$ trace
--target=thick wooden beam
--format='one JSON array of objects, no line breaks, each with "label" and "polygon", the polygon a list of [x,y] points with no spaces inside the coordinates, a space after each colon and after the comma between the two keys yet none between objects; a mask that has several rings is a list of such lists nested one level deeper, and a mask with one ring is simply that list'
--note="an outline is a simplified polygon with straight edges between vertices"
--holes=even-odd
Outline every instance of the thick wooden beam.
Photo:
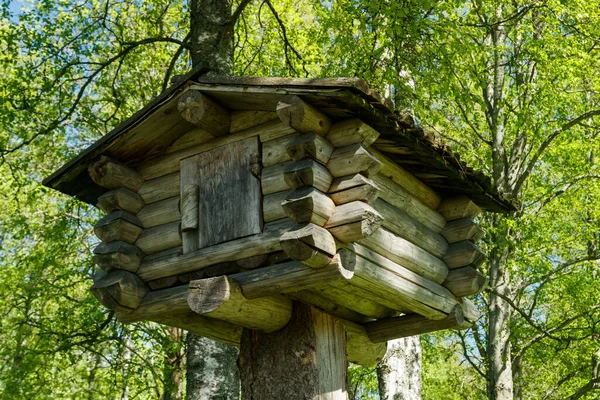
[{"label": "thick wooden beam", "polygon": [[431,332],[447,329],[464,329],[471,325],[465,322],[461,307],[457,305],[450,314],[445,319],[439,320],[431,320],[419,315],[413,314],[367,323],[365,326],[370,339],[375,343],[379,343],[394,339],[418,335]]},{"label": "thick wooden beam", "polygon": [[310,159],[302,160],[287,164],[284,171],[284,180],[290,188],[295,189],[307,186],[311,186],[315,187],[321,191],[326,193],[331,185],[332,177],[328,169],[320,163]]},{"label": "thick wooden beam", "polygon": [[250,128],[254,126],[262,124],[279,118],[276,112],[271,111],[249,110],[235,110],[231,112],[231,123],[229,131],[233,133]]},{"label": "thick wooden beam", "polygon": [[449,268],[452,269],[468,266],[475,268],[479,267],[485,260],[486,256],[480,248],[470,241],[461,241],[453,244],[449,246],[445,256],[444,255],[444,260]]},{"label": "thick wooden beam", "polygon": [[312,288],[311,291],[317,294],[321,297],[329,300],[336,304],[370,318],[373,319],[387,318],[394,315],[398,315],[398,312],[379,303],[373,300],[381,297],[376,293],[371,292],[354,284],[350,281],[335,281],[326,285],[322,285]]},{"label": "thick wooden beam", "polygon": [[448,268],[443,261],[405,239],[398,236],[384,228],[380,228],[367,238],[361,240],[360,244],[402,266],[414,272],[419,275],[438,283],[442,283],[448,274]]},{"label": "thick wooden beam", "polygon": [[275,400],[302,400],[306,399],[321,400],[346,400],[346,372],[347,368],[346,351],[346,333],[343,321],[302,303],[294,303],[294,312],[289,324],[279,331],[271,334],[256,331],[244,330],[241,341],[239,363],[242,380],[242,397],[248,399]]},{"label": "thick wooden beam", "polygon": [[356,241],[366,238],[372,235],[381,225],[383,218],[376,210],[366,203],[359,201],[352,202],[337,206],[333,214],[325,226],[326,229],[339,240],[345,243]]},{"label": "thick wooden beam", "polygon": [[138,271],[138,275],[144,280],[148,281],[167,276],[177,275],[205,268],[218,263],[233,261],[261,254],[265,254],[281,250],[279,240],[282,233],[296,226],[293,222],[288,220],[281,222],[275,222],[265,225],[262,233],[203,248],[196,251],[165,259],[152,260],[148,262],[144,261]]},{"label": "thick wooden beam", "polygon": [[180,196],[172,197],[149,204],[143,207],[137,215],[138,218],[141,222],[144,228],[149,228],[177,221],[181,219],[180,206]]},{"label": "thick wooden beam", "polygon": [[263,219],[265,223],[277,220],[286,217],[286,213],[282,207],[282,204],[290,193],[293,192],[289,190],[279,192],[270,194],[263,197]]},{"label": "thick wooden beam", "polygon": [[115,241],[108,243],[101,243],[95,248],[93,258],[95,263],[104,271],[109,272],[116,269],[125,270],[131,272],[136,272],[140,265],[144,256],[143,252],[136,246],[125,242]]},{"label": "thick wooden beam", "polygon": [[472,201],[466,196],[459,196],[445,199],[438,205],[438,210],[448,222],[454,220],[467,217],[471,219],[475,217],[481,213],[481,209]]},{"label": "thick wooden beam", "polygon": [[182,232],[186,232],[199,229],[199,204],[200,200],[199,195],[199,187],[195,184],[187,184],[182,187],[181,208],[181,216],[182,224],[181,226]]},{"label": "thick wooden beam", "polygon": [[441,234],[450,244],[466,240],[476,243],[484,236],[484,231],[472,221],[470,217],[466,217],[448,222],[442,231]]},{"label": "thick wooden beam", "polygon": [[136,193],[144,182],[144,180],[137,171],[118,162],[107,156],[102,156],[88,166],[88,172],[92,180],[98,185],[108,189],[126,188]]},{"label": "thick wooden beam", "polygon": [[149,290],[146,284],[138,277],[134,274],[130,272],[121,270],[117,271],[113,271],[107,274],[94,283],[90,289],[93,295],[106,307],[113,310],[125,311],[132,310],[138,307]]},{"label": "thick wooden beam", "polygon": [[382,226],[399,236],[422,248],[437,257],[443,257],[448,247],[447,241],[439,234],[432,231],[419,221],[381,199],[377,199],[373,205],[383,218]]},{"label": "thick wooden beam", "polygon": [[336,207],[332,200],[324,193],[313,187],[305,187],[293,190],[281,204],[286,215],[292,220],[297,223],[313,223],[319,226],[324,226],[333,214]]},{"label": "thick wooden beam", "polygon": [[293,161],[286,149],[289,144],[302,135],[301,133],[297,132],[271,140],[262,143],[262,163],[264,168],[274,165],[290,161]]},{"label": "thick wooden beam", "polygon": [[297,161],[307,158],[313,159],[325,165],[326,165],[334,149],[332,145],[324,138],[322,136],[315,133],[311,133],[309,134],[304,134],[296,136],[292,141],[287,144],[286,151],[291,159]]},{"label": "thick wooden beam", "polygon": [[118,188],[113,190],[109,191],[98,197],[98,201],[97,206],[103,211],[108,214],[114,211],[122,210],[127,211],[133,214],[137,214],[145,204],[140,195],[126,188]]},{"label": "thick wooden beam", "polygon": [[241,259],[235,261],[237,265],[244,269],[252,269],[257,268],[264,265],[268,258],[268,254],[260,254],[254,256],[248,257]]},{"label": "thick wooden beam", "polygon": [[360,173],[365,176],[370,177],[378,172],[382,168],[382,163],[363,146],[360,144],[354,144],[334,150],[326,166],[335,178]]},{"label": "thick wooden beam", "polygon": [[184,92],[179,99],[178,104],[178,110],[183,118],[187,121],[198,126],[216,136],[222,136],[228,134],[231,121],[230,113],[224,108],[204,94],[197,90],[190,89]]},{"label": "thick wooden beam", "polygon": [[446,221],[442,215],[405,190],[402,186],[391,180],[380,175],[377,175],[370,178],[380,187],[379,198],[399,209],[405,212],[423,224],[434,232],[439,233],[444,228]]},{"label": "thick wooden beam", "polygon": [[374,367],[384,357],[387,350],[387,346],[385,342],[381,343],[373,343],[370,339],[364,326],[354,323],[348,321],[344,321],[344,325],[346,330],[346,337],[347,341],[346,348],[348,361],[357,364],[368,367]]},{"label": "thick wooden beam", "polygon": [[352,278],[353,274],[352,266],[348,267],[344,265],[342,260],[337,254],[330,264],[322,268],[313,268],[296,261],[292,261],[250,271],[238,273],[229,277],[238,283],[244,296],[249,299],[304,290],[315,286],[337,281],[344,281]]},{"label": "thick wooden beam", "polygon": [[316,133],[320,135],[324,135],[330,130],[331,122],[325,114],[311,106],[295,95],[286,95],[280,99],[276,110],[280,120],[300,132],[307,133]]},{"label": "thick wooden beam", "polygon": [[144,229],[135,243],[145,254],[151,254],[172,248],[178,247],[182,245],[180,226],[180,221],[176,221],[174,222],[153,227],[148,229]]},{"label": "thick wooden beam", "polygon": [[326,137],[334,147],[343,147],[349,145],[358,143],[366,147],[370,146],[379,137],[379,133],[368,125],[358,119],[347,119],[332,125]]},{"label": "thick wooden beam", "polygon": [[473,268],[468,266],[455,269],[451,269],[446,279],[442,285],[449,289],[452,293],[458,297],[462,297],[480,293],[487,285],[488,281],[485,276]]},{"label": "thick wooden beam", "polygon": [[476,305],[470,300],[466,298],[459,299],[463,312],[465,319],[471,322],[476,322],[481,316],[480,312]]},{"label": "thick wooden beam", "polygon": [[134,244],[142,231],[142,222],[135,216],[126,211],[118,210],[100,219],[94,227],[95,235],[104,242],[121,241]]},{"label": "thick wooden beam", "polygon": [[314,224],[309,223],[301,225],[297,228],[286,232],[280,237],[280,244],[282,248],[290,258],[294,259],[314,268],[321,268],[331,263],[333,257],[336,253],[336,247],[335,240],[331,234],[325,229]]},{"label": "thick wooden beam", "polygon": [[290,187],[286,181],[284,175],[286,169],[292,162],[288,162],[270,166],[265,168],[263,168],[261,176],[261,188],[263,196],[281,192],[290,189]]},{"label": "thick wooden beam", "polygon": [[179,196],[180,192],[180,172],[175,172],[153,179],[145,181],[137,192],[142,198],[146,204],[148,204],[176,196]]},{"label": "thick wooden beam", "polygon": [[370,150],[374,156],[378,158],[383,164],[379,174],[383,177],[387,178],[401,186],[409,193],[421,201],[429,207],[435,209],[439,206],[441,199],[440,195],[412,174],[400,166],[395,162],[374,148],[370,148]]},{"label": "thick wooden beam", "polygon": [[201,315],[233,323],[249,329],[258,330],[266,332],[274,332],[284,327],[290,319],[292,311],[292,305],[290,300],[281,296],[270,296],[253,299],[248,299],[243,295],[238,283],[226,276],[220,276],[212,278],[191,281],[189,285],[188,304],[193,311]]},{"label": "thick wooden beam", "polygon": [[380,189],[373,181],[359,174],[355,174],[334,179],[329,190],[329,195],[336,205],[339,205],[349,203],[353,201],[362,201],[371,204],[377,199]]},{"label": "thick wooden beam", "polygon": [[366,316],[322,296],[322,294],[311,289],[295,292],[291,292],[286,295],[292,298],[314,306],[324,311],[333,316],[357,323],[363,323],[374,320]]}]

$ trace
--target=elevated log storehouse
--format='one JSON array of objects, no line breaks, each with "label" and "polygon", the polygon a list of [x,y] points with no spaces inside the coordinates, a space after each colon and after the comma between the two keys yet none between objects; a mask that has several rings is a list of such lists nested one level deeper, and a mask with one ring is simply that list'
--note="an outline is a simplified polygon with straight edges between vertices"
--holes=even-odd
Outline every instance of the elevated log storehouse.
[{"label": "elevated log storehouse", "polygon": [[[240,367],[256,382],[273,385],[273,378],[297,370],[323,399],[344,398],[346,361],[373,366],[385,353],[387,340],[443,329],[469,327],[478,317],[477,309],[467,297],[483,290],[487,279],[477,270],[485,258],[477,244],[484,234],[473,221],[481,211],[508,212],[515,206],[494,193],[488,178],[472,170],[431,134],[396,116],[389,104],[359,79],[304,79],[207,77],[191,74],[46,179],[43,184],[101,208],[106,214],[94,228],[101,243],[94,249],[94,260],[101,269],[91,289],[96,298],[124,323],[147,320],[178,327],[227,344],[241,345]],[[247,394],[261,385],[242,384]],[[284,380],[290,393],[294,392],[289,375]]]}]

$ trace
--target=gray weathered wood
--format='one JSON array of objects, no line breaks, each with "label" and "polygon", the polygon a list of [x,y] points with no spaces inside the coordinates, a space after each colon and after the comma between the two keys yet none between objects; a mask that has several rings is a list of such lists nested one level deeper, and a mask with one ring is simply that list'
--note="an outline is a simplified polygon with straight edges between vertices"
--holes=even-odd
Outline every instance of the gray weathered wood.
[{"label": "gray weathered wood", "polygon": [[288,325],[278,332],[267,334],[256,331],[244,330],[241,340],[239,362],[242,379],[242,397],[247,399],[278,400],[284,399],[293,400],[311,399],[316,400],[347,400],[346,385],[347,362],[346,357],[346,335],[343,321],[305,304],[295,302],[293,316]]},{"label": "gray weathered wood", "polygon": [[368,367],[373,367],[384,357],[387,349],[386,343],[373,343],[368,336],[365,328],[361,325],[347,321],[344,322],[347,344],[346,342],[347,360],[350,362]]},{"label": "gray weathered wood", "polygon": [[286,181],[284,177],[284,172],[287,167],[292,163],[288,162],[286,163],[278,164],[267,167],[262,170],[261,181],[261,186],[263,197],[274,193],[278,193],[290,189],[290,187]]},{"label": "gray weathered wood", "polygon": [[292,298],[314,306],[324,311],[333,316],[357,323],[362,323],[374,320],[366,316],[324,297],[319,293],[311,289],[295,292],[291,292],[286,295]]},{"label": "gray weathered wood", "polygon": [[97,237],[104,242],[121,241],[129,243],[133,243],[136,241],[142,230],[142,222],[135,216],[126,211],[118,210],[100,219],[94,227],[94,231]]},{"label": "gray weathered wood", "polygon": [[470,241],[467,240],[455,243],[449,246],[444,259],[449,269],[459,268],[465,266],[470,266],[477,269],[485,260],[486,256],[480,248]]},{"label": "gray weathered wood", "polygon": [[295,190],[288,195],[281,205],[286,215],[292,220],[297,223],[313,223],[320,226],[324,226],[333,214],[336,207],[332,200],[325,194],[316,188],[307,186]]},{"label": "gray weathered wood", "polygon": [[431,320],[416,314],[407,315],[368,323],[365,326],[370,339],[376,343],[383,342],[399,338],[413,336],[446,329],[464,329],[471,325],[465,321],[460,306],[456,306],[446,319],[438,320]]},{"label": "gray weathered wood", "polygon": [[466,240],[476,243],[484,236],[484,231],[472,221],[470,217],[465,217],[448,222],[441,233],[441,234],[450,244]]},{"label": "gray weathered wood", "polygon": [[180,221],[176,221],[166,224],[157,226],[143,230],[135,244],[138,247],[147,255],[163,251],[172,248],[178,247],[182,245],[180,226]]},{"label": "gray weathered wood", "polygon": [[199,189],[198,185],[194,184],[187,184],[182,187],[181,215],[182,223],[182,232],[192,231],[198,229],[199,225],[199,210],[200,206]]},{"label": "gray weathered wood", "polygon": [[335,240],[327,230],[314,224],[308,223],[309,224],[299,225],[296,229],[290,230],[282,234],[280,241],[281,248],[293,259],[301,262],[314,268],[321,268],[331,263],[333,257],[336,253],[336,247]]},{"label": "gray weathered wood", "polygon": [[439,233],[444,228],[446,221],[442,215],[437,211],[431,208],[414,196],[409,193],[401,186],[395,182],[378,174],[370,178],[380,187],[379,197],[383,200],[406,213],[422,223],[434,232]]},{"label": "gray weathered wood", "polygon": [[345,243],[356,241],[370,236],[380,227],[383,219],[379,213],[369,205],[360,201],[353,202],[337,206],[333,214],[325,226],[330,233],[339,240]]},{"label": "gray weathered wood", "polygon": [[333,146],[324,138],[322,136],[315,133],[310,133],[308,134],[304,134],[297,136],[290,142],[286,145],[286,152],[292,160],[301,160],[307,158],[313,159],[325,165],[326,165],[333,151]]},{"label": "gray weathered wood", "polygon": [[137,274],[143,279],[148,281],[167,276],[177,275],[205,268],[215,264],[232,261],[261,254],[265,254],[281,250],[279,240],[282,233],[296,226],[293,222],[286,220],[281,222],[276,221],[270,224],[266,224],[262,233],[238,239],[212,246],[189,253],[167,259],[160,259],[142,263]]},{"label": "gray weathered wood", "polygon": [[474,202],[464,195],[445,199],[438,205],[438,210],[448,222],[454,220],[467,217],[472,219],[481,213],[481,208],[477,206]]},{"label": "gray weathered wood", "polygon": [[229,113],[226,109],[204,94],[197,90],[189,89],[180,96],[177,107],[181,115],[184,119],[216,136],[223,136],[229,132],[231,118]]},{"label": "gray weathered wood", "polygon": [[283,328],[289,321],[292,311],[292,305],[290,300],[281,296],[269,296],[252,299],[248,299],[243,295],[238,283],[226,276],[196,280],[189,283],[188,304],[193,311],[201,315],[233,323],[249,329],[273,332]]},{"label": "gray weathered wood", "polygon": [[110,309],[124,311],[135,309],[139,306],[143,298],[149,290],[146,284],[136,275],[127,271],[120,270],[110,272],[93,284],[90,290],[95,297],[106,307]]},{"label": "gray weathered wood", "polygon": [[262,163],[264,168],[274,165],[286,162],[293,160],[292,159],[286,150],[288,144],[294,141],[294,139],[300,136],[301,134],[297,132],[268,141],[262,143]]},{"label": "gray weathered wood", "polygon": [[457,297],[469,296],[481,292],[487,285],[488,281],[486,277],[472,267],[467,266],[455,269],[451,269],[443,284],[447,288]]},{"label": "gray weathered wood", "polygon": [[153,179],[145,181],[138,191],[138,193],[147,204],[149,204],[172,197],[179,196],[180,192],[180,172],[175,172]]},{"label": "gray weathered wood", "polygon": [[379,199],[373,203],[374,208],[380,213],[383,218],[383,226],[390,231],[403,238],[420,247],[437,257],[442,258],[446,252],[448,245],[447,241],[439,234],[432,231],[423,224],[403,211],[396,208],[383,200]]},{"label": "gray weathered wood", "polygon": [[105,156],[100,156],[97,160],[89,164],[88,172],[92,180],[98,185],[108,189],[112,189],[125,188],[136,192],[144,182],[144,180],[137,171],[120,163],[112,158]]},{"label": "gray weathered wood", "polygon": [[379,137],[379,132],[369,126],[360,120],[355,118],[341,121],[332,125],[326,137],[334,147],[342,147],[353,144],[359,143],[366,147],[370,146]]},{"label": "gray weathered wood", "polygon": [[263,219],[265,223],[277,220],[278,219],[285,218],[286,214],[282,206],[282,204],[290,193],[293,192],[289,190],[279,192],[270,194],[263,197]]},{"label": "gray weathered wood", "polygon": [[328,117],[323,113],[305,102],[297,96],[293,95],[289,95],[281,98],[277,106],[277,113],[281,121],[289,125],[299,132],[308,133],[316,133],[320,135],[325,135],[329,130],[331,123]]},{"label": "gray weathered wood", "polygon": [[329,190],[329,195],[336,205],[345,204],[354,201],[362,201],[369,204],[373,202],[377,199],[380,189],[373,181],[359,174],[355,174],[334,179]]},{"label": "gray weathered wood", "polygon": [[330,300],[334,303],[373,319],[386,318],[397,314],[397,312],[371,299],[376,298],[380,295],[368,291],[347,281],[330,282],[326,285],[322,285],[312,288],[311,291],[326,299]]},{"label": "gray weathered wood", "polygon": [[258,138],[254,137],[222,146],[181,161],[181,184],[183,188],[191,184],[198,185],[200,202],[198,230],[183,232],[183,241],[184,253],[245,236],[259,233],[262,228],[262,204],[259,175],[260,159]]},{"label": "gray weathered wood", "polygon": [[137,215],[138,218],[141,222],[144,228],[148,228],[177,221],[181,219],[180,206],[180,196],[175,196],[146,205]]},{"label": "gray weathered wood", "polygon": [[384,228],[380,228],[367,238],[361,240],[360,243],[371,250],[420,275],[437,283],[442,283],[448,274],[448,268],[443,261],[405,239],[398,236]]},{"label": "gray weathered wood", "polygon": [[137,193],[125,188],[119,188],[109,191],[98,197],[97,206],[103,211],[108,214],[114,211],[121,210],[127,211],[133,214],[137,214],[140,209],[145,205],[144,200]]},{"label": "gray weathered wood", "polygon": [[409,193],[421,201],[429,207],[435,209],[439,206],[441,199],[440,195],[412,174],[400,166],[392,160],[374,148],[369,149],[383,164],[379,173],[380,175],[393,181],[401,186]]},{"label": "gray weathered wood", "polygon": [[109,243],[101,243],[95,248],[93,258],[95,263],[104,271],[109,272],[116,269],[120,269],[132,272],[136,272],[140,265],[144,256],[143,252],[136,246],[125,242],[118,241],[114,241]]},{"label": "gray weathered wood", "polygon": [[340,280],[347,280],[352,278],[353,271],[344,266],[340,258],[336,256],[333,262],[322,268],[313,268],[296,261],[287,262],[236,274],[229,276],[240,285],[242,292],[246,298],[250,299],[278,294],[293,292]]},{"label": "gray weathered wood", "polygon": [[363,146],[360,144],[354,144],[335,149],[330,158],[327,167],[334,178],[360,173],[365,176],[370,177],[378,172],[382,168],[382,163]]},{"label": "gray weathered wood", "polygon": [[233,133],[247,129],[279,118],[276,112],[270,111],[248,110],[239,110],[231,112],[231,123],[229,131],[231,133]]},{"label": "gray weathered wood", "polygon": [[295,189],[306,186],[313,186],[321,191],[326,193],[328,190],[332,181],[332,177],[328,169],[321,164],[311,159],[306,159],[304,160],[298,161],[286,164],[284,171],[284,180],[290,188]]}]

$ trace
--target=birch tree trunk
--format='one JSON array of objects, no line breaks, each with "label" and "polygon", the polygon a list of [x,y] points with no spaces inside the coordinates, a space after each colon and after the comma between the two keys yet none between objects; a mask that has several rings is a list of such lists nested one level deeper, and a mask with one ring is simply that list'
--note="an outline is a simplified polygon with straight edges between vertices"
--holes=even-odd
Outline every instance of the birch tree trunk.
[{"label": "birch tree trunk", "polygon": [[421,371],[422,359],[420,339],[419,336],[410,337],[388,341],[388,348],[385,356],[380,362],[377,367],[377,373],[379,385],[380,400],[421,400]]},{"label": "birch tree trunk", "polygon": [[[191,400],[201,400],[208,399],[223,400],[238,399],[240,391],[240,382],[237,364],[238,351],[235,347],[226,345],[188,333],[186,341],[187,356],[186,360],[186,399]],[[232,5],[230,0],[190,0],[190,41],[192,64],[194,68],[203,67],[212,72],[219,74],[232,75],[233,71],[233,41],[234,35],[233,28],[235,22],[232,17]]]}]

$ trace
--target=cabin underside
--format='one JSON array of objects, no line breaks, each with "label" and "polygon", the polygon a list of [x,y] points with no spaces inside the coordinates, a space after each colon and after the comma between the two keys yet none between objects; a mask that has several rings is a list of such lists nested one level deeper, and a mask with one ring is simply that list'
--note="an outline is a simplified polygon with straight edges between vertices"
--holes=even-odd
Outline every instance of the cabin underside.
[{"label": "cabin underside", "polygon": [[225,343],[239,344],[243,327],[272,333],[284,327],[291,317],[293,300],[310,304],[345,322],[348,361],[371,366],[384,355],[385,341],[447,328],[466,328],[479,318],[476,306],[465,297],[482,291],[487,280],[477,269],[486,258],[476,244],[484,234],[473,221],[481,211],[466,191],[459,191],[434,170],[413,174],[396,161],[399,156],[412,160],[411,149],[395,146],[355,111],[332,100],[341,94],[337,88],[295,95],[294,90],[278,88],[241,90],[217,85],[192,84],[149,115],[123,139],[114,143],[87,164],[92,183],[98,207],[107,213],[94,228],[101,242],[94,252],[95,261],[104,272],[96,277],[92,291],[104,306],[114,309],[118,318],[125,323],[147,320],[182,328]]}]

